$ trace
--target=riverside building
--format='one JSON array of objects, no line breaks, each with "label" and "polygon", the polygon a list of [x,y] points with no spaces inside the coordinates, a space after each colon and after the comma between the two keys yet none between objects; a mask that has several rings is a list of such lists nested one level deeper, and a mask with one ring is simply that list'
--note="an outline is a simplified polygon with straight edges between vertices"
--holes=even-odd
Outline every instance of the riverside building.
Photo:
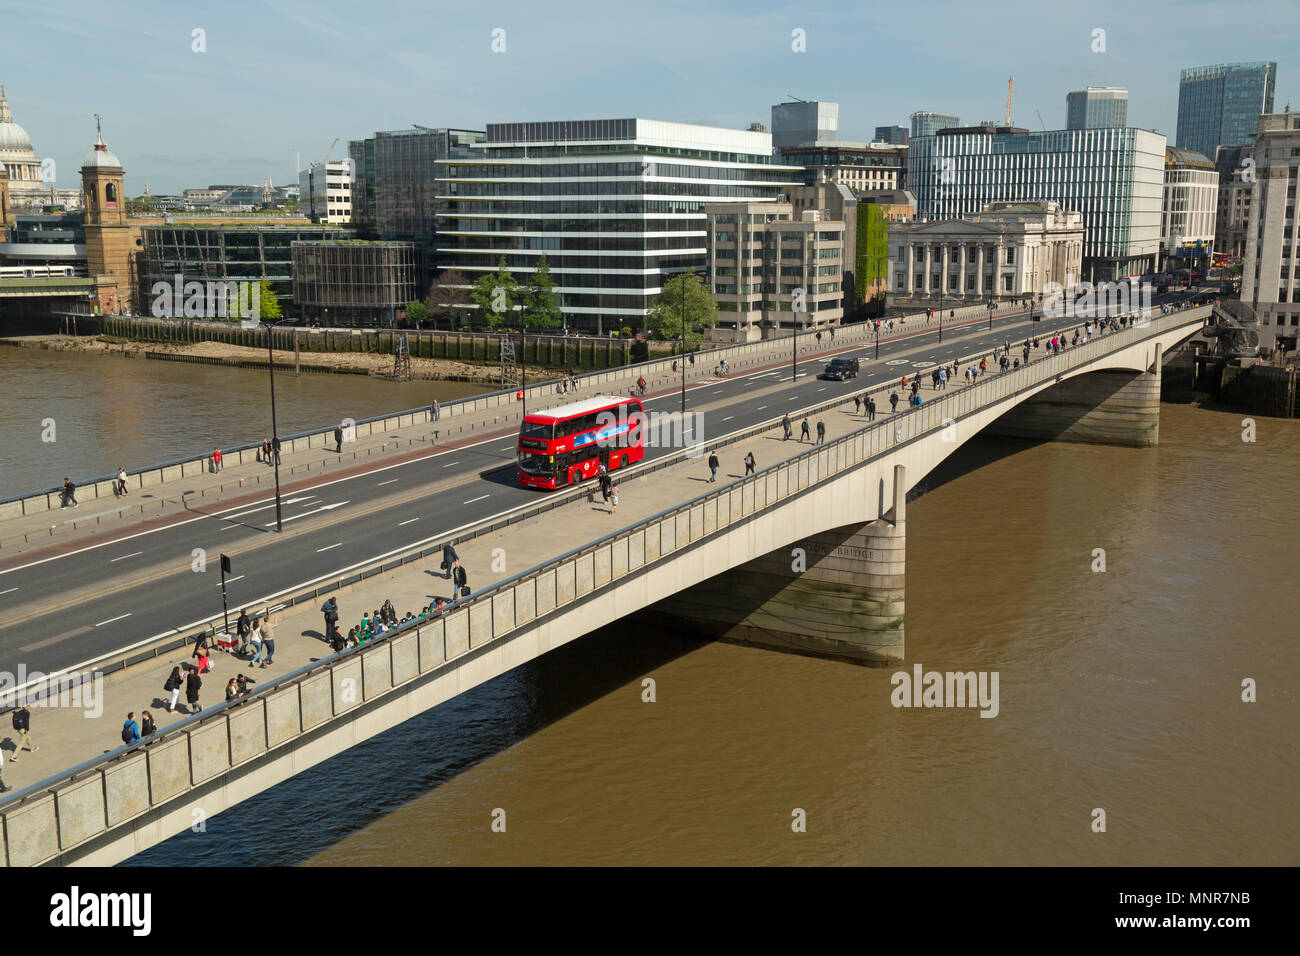
[{"label": "riverside building", "polygon": [[[496,269],[502,257],[515,279],[525,284],[542,255],[546,255],[566,327],[602,333],[626,327],[641,329],[666,275],[691,269],[703,273],[707,262],[707,204],[722,202],[776,202],[784,190],[799,184],[800,170],[773,162],[771,134],[635,118],[488,124],[480,157],[448,160],[442,196],[450,205],[438,252],[471,280]],[[466,287],[464,304],[472,303]]]},{"label": "riverside building", "polygon": [[1300,113],[1285,113],[1260,116],[1254,145],[1255,173],[1254,195],[1251,205],[1242,275],[1241,300],[1252,306],[1258,319],[1261,347],[1296,350],[1300,333],[1300,277],[1297,263],[1300,259],[1300,235],[1295,214],[1298,174],[1300,170]]}]

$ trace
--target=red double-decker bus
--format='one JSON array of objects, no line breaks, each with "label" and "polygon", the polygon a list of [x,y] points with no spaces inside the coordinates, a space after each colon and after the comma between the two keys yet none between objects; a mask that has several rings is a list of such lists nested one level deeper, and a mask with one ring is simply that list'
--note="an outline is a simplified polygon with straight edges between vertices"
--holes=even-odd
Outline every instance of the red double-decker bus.
[{"label": "red double-decker bus", "polygon": [[634,397],[606,395],[584,400],[526,416],[522,421],[518,443],[518,481],[523,486],[553,489],[573,484],[596,475],[601,462],[612,472],[644,458],[644,414],[641,402]]}]

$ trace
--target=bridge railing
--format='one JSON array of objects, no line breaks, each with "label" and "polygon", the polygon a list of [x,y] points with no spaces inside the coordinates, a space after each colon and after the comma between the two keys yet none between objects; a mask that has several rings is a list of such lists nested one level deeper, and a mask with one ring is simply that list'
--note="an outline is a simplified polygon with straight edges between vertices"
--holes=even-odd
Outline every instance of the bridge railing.
[{"label": "bridge railing", "polygon": [[1008,373],[992,375],[921,406],[866,426],[663,511],[490,586],[431,619],[411,623],[362,646],[331,655],[268,683],[249,697],[206,710],[138,744],[124,746],[17,792],[0,805],[6,865],[33,865],[46,862],[237,768],[360,708],[378,703],[415,681],[430,679],[592,593],[628,578],[700,541],[877,457],[1015,393],[1037,389],[1048,379],[1104,358],[1109,352],[1155,338],[1193,318],[1184,313],[1100,338]]}]

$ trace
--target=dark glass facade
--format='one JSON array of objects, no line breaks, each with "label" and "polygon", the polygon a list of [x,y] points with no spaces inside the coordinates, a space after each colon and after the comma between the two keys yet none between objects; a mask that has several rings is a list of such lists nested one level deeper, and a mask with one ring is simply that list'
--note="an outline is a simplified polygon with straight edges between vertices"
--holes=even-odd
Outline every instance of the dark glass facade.
[{"label": "dark glass facade", "polygon": [[1219,65],[1182,70],[1180,80],[1176,146],[1189,149],[1208,157],[1214,157],[1218,146],[1247,145],[1256,131],[1260,115],[1273,112],[1276,62],[1258,62]]},{"label": "dark glass facade", "polygon": [[413,244],[406,242],[382,242],[355,240],[296,242],[292,244],[294,299],[305,318],[318,320],[324,325],[392,326],[398,309],[415,299]]}]

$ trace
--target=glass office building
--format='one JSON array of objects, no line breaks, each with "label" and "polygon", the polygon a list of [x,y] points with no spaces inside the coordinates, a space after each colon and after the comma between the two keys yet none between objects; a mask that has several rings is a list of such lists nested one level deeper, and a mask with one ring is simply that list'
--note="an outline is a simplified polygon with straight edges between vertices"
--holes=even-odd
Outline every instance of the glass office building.
[{"label": "glass office building", "polygon": [[987,204],[1002,202],[1055,202],[1066,208],[1084,213],[1083,280],[1100,281],[1153,272],[1160,246],[1166,139],[1163,135],[1135,128],[1032,132],[1000,127],[956,129],[911,141],[909,146],[908,187],[917,197],[919,218],[944,220],[978,212]]},{"label": "glass office building", "polygon": [[294,299],[306,319],[315,319],[328,326],[393,326],[399,309],[416,298],[412,243],[406,242],[343,240],[336,241],[294,242],[292,247]]},{"label": "glass office building", "polygon": [[443,196],[452,206],[438,252],[471,279],[495,270],[502,256],[517,281],[525,282],[545,253],[567,327],[599,332],[625,327],[642,328],[652,300],[660,293],[664,275],[689,269],[702,273],[706,264],[706,203],[778,200],[783,190],[798,184],[802,171],[774,164],[770,134],[640,119],[490,124],[478,159],[449,159]]},{"label": "glass office building", "polygon": [[1255,62],[1198,67],[1181,71],[1180,78],[1176,146],[1189,149],[1208,157],[1214,157],[1218,146],[1247,145],[1255,132],[1261,115],[1272,113],[1276,75],[1276,62]]},{"label": "glass office building", "polygon": [[1067,97],[1067,129],[1072,130],[1103,128],[1123,128],[1128,126],[1127,117],[1128,89],[1116,87],[1088,87],[1084,90],[1068,92]]},{"label": "glass office building", "polygon": [[911,129],[910,138],[935,135],[940,130],[961,126],[959,116],[928,111],[919,111],[910,115]]}]

